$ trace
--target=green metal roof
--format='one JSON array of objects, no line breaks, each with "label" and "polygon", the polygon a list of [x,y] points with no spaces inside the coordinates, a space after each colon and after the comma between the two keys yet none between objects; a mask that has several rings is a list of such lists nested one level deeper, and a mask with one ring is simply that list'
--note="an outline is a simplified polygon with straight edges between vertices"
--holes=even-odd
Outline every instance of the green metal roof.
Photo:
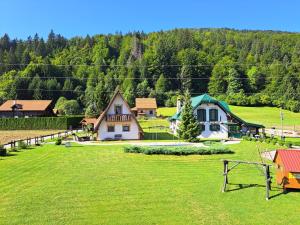
[{"label": "green metal roof", "polygon": [[[225,112],[229,114],[236,119],[240,121],[246,125],[255,127],[264,128],[264,126],[259,124],[249,123],[243,120],[231,112],[231,111],[228,105],[225,101],[219,101],[212,97],[207,94],[202,94],[204,95],[196,96],[191,98],[191,102],[193,109],[197,108],[200,105],[206,103],[213,103],[219,105]],[[181,111],[179,112],[174,114],[170,119],[171,120],[180,120],[181,118]]]}]

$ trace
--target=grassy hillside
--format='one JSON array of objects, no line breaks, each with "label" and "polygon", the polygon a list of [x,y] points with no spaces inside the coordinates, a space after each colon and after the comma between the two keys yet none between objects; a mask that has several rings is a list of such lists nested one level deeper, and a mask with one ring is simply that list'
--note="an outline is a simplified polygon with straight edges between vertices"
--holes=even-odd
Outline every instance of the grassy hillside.
[{"label": "grassy hillside", "polygon": [[[279,108],[271,107],[251,107],[233,106],[229,106],[232,111],[232,112],[244,119],[250,122],[259,123],[264,125],[267,127],[275,127],[279,128],[281,126],[280,117],[280,110]],[[300,131],[300,113],[294,113],[290,111],[284,110],[283,109],[284,121],[283,119],[283,124],[285,129],[294,129],[294,125],[298,131],[299,129]]]},{"label": "grassy hillside", "polygon": [[[10,157],[0,157],[0,224],[20,224],[24,225],[47,224],[82,224],[254,224],[277,224],[282,223],[282,218],[288,218],[283,224],[299,224],[299,209],[297,205],[300,200],[300,192],[291,192],[284,195],[274,182],[271,193],[273,197],[269,202],[265,200],[264,178],[255,166],[240,165],[233,170],[229,177],[229,192],[221,194],[223,164],[220,160],[225,157],[248,160],[259,160],[255,143],[249,142],[229,146],[236,153],[232,155],[194,156],[179,157],[175,156],[130,154],[124,153],[121,146],[83,146],[77,145],[67,149],[63,146],[46,145],[38,148],[15,153]],[[274,146],[262,144],[262,148],[274,149]]]},{"label": "grassy hillside", "polygon": [[[281,127],[280,116],[280,109],[275,107],[251,107],[235,106],[231,105],[230,108],[232,112],[240,117],[245,120],[249,122],[257,123],[265,125],[267,128],[274,127],[279,128]],[[282,110],[284,117],[283,125],[285,129],[292,129],[296,128],[296,130],[300,130],[300,113],[296,113],[286,110]],[[173,116],[176,111],[175,107],[168,108],[168,107],[158,108],[158,114],[165,116]]]}]

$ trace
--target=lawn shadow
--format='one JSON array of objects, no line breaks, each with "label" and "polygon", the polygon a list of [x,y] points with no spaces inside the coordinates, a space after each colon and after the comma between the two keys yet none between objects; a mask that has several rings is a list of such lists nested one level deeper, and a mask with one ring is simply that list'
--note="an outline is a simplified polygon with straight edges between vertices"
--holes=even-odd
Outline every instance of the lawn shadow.
[{"label": "lawn shadow", "polygon": [[228,192],[235,191],[248,188],[259,187],[265,187],[264,185],[256,184],[248,184],[232,183],[228,183],[228,185],[232,185],[236,186],[235,188],[227,190],[225,191]]},{"label": "lawn shadow", "polygon": [[[228,185],[233,185],[237,186],[236,188],[227,190],[225,191],[228,192],[235,191],[243,189],[250,188],[259,187],[263,188],[267,187],[265,185],[257,184],[248,184],[232,183],[228,183]],[[294,189],[290,189],[285,192],[284,192],[282,188],[276,187],[272,187],[270,194],[271,194],[272,191],[277,191],[281,190],[282,191],[278,193],[273,195],[270,195],[269,199],[275,198],[283,194],[288,194],[290,192],[300,192],[300,190]]]}]

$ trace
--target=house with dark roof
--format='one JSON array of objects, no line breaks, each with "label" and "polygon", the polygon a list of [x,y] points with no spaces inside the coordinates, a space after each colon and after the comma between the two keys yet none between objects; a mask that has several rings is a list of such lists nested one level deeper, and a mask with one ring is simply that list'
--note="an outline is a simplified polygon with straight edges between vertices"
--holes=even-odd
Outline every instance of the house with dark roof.
[{"label": "house with dark roof", "polygon": [[118,88],[117,88],[113,96],[105,110],[101,114],[98,118],[94,125],[94,129],[97,133],[97,140],[135,140],[143,138],[143,131],[141,127],[134,114],[131,110],[128,104],[121,93]]},{"label": "house with dark roof", "polygon": [[52,100],[7,100],[7,101],[3,103],[0,107],[0,117],[38,117],[49,116],[53,116],[53,109]]},{"label": "house with dark roof", "polygon": [[135,101],[135,107],[131,109],[135,114],[137,116],[155,117],[156,117],[157,103],[155,98],[136,98]]},{"label": "house with dark roof", "polygon": [[[227,103],[223,101],[219,101],[212,97],[207,94],[204,94],[199,96],[193,97],[191,99],[194,115],[197,119],[200,125],[200,133],[199,138],[210,138],[225,139],[233,137],[241,137],[242,135],[249,134],[255,135],[258,134],[260,129],[264,129],[264,126],[259,124],[249,123],[232,113]],[[178,132],[179,127],[181,118],[181,114],[183,102],[179,100],[177,102],[177,109],[176,114],[171,117],[170,120],[171,124],[170,127],[175,136]]]},{"label": "house with dark roof", "polygon": [[275,154],[273,162],[276,164],[275,171],[276,169],[276,181],[278,185],[283,185],[281,186],[285,189],[289,188],[300,189],[300,150],[292,149],[288,149],[284,150],[277,150]]}]

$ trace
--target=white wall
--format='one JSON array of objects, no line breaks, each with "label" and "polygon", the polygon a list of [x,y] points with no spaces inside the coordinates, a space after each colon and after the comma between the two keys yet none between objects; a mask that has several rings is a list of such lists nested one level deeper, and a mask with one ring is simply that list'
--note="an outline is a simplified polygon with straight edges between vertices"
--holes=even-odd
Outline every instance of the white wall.
[{"label": "white wall", "polygon": [[[227,118],[226,114],[219,106],[214,104],[209,103],[207,104],[202,104],[197,107],[194,111],[195,118],[197,115],[197,110],[200,109],[205,109],[206,111],[206,122],[204,122],[205,127],[205,131],[202,131],[198,138],[215,138],[224,139],[228,138],[228,126],[224,124],[221,124],[221,122],[227,122]],[[218,111],[218,122],[211,122],[214,123],[219,123],[220,125],[220,131],[210,131],[210,127],[209,127],[211,123],[209,121],[209,109],[217,109]],[[177,121],[172,121],[170,127],[174,134],[177,134],[177,132],[179,128],[180,121],[176,120]]]},{"label": "white wall", "polygon": [[[117,123],[115,122],[110,122],[106,123],[105,118],[101,123],[98,130],[98,139],[100,140],[104,140],[110,138],[110,139],[114,139],[116,134],[120,134],[122,135],[122,139],[126,139],[130,140],[139,139],[139,131],[137,123],[133,120],[130,122]],[[107,132],[107,126],[110,125],[115,125],[115,132]],[[123,132],[122,127],[124,125],[130,125],[130,131],[128,132]]]},{"label": "white wall", "polygon": [[131,112],[130,108],[127,108],[126,105],[120,95],[117,95],[113,102],[111,106],[108,110],[107,114],[110,115],[115,114],[115,105],[123,105],[122,109],[122,111],[123,109],[122,114],[131,114]]},{"label": "white wall", "polygon": [[[144,111],[142,112],[145,113],[146,116],[149,117],[156,117],[156,109],[142,109],[138,109],[138,112]],[[152,110],[153,112],[153,113],[151,116],[150,111]]]}]

